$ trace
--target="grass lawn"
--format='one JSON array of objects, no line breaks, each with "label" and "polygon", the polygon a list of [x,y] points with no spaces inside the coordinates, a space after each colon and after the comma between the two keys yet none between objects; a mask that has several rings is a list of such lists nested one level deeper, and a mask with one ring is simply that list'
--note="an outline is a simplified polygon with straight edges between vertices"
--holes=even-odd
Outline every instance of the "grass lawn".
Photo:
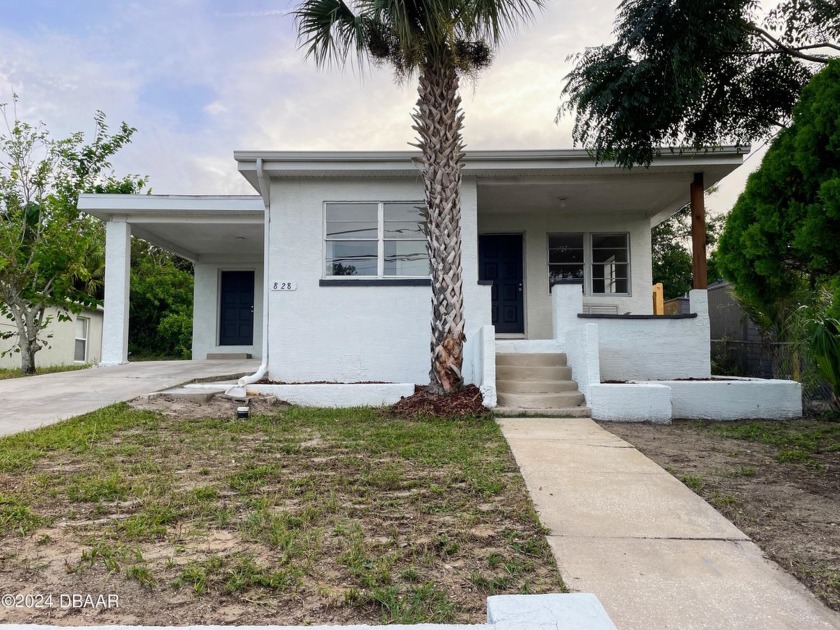
[{"label": "grass lawn", "polygon": [[389,417],[381,411],[286,408],[245,421],[177,418],[117,405],[54,426],[0,440],[0,593],[86,593],[119,595],[119,609],[41,610],[0,608],[0,621],[47,623],[128,623],[145,625],[484,622],[487,594],[557,592],[564,588],[518,469],[496,424],[489,420],[459,421],[436,418],[413,421]]},{"label": "grass lawn", "polygon": [[671,426],[607,423],[600,425],[628,441],[675,476],[714,506],[744,532],[784,569],[794,575],[830,607],[840,612],[840,417],[827,415],[788,421],[745,421],[731,422],[675,421]]},{"label": "grass lawn", "polygon": [[[84,369],[91,367],[89,364],[80,364],[78,365],[65,365],[41,367],[36,367],[36,375],[48,374],[52,373],[74,371]],[[20,369],[0,368],[0,380],[33,376],[22,373]]]}]

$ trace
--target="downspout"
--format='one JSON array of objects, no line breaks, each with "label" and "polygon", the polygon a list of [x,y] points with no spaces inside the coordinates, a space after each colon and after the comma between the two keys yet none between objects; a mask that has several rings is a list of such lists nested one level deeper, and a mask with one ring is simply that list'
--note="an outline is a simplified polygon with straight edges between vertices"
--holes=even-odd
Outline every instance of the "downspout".
[{"label": "downspout", "polygon": [[263,289],[262,351],[262,360],[260,366],[254,374],[242,377],[237,381],[240,388],[264,379],[268,372],[269,342],[268,343],[270,298],[268,271],[269,271],[270,236],[270,181],[265,175],[262,158],[256,158],[256,171],[259,187],[259,191],[264,201],[265,208],[264,231]]}]

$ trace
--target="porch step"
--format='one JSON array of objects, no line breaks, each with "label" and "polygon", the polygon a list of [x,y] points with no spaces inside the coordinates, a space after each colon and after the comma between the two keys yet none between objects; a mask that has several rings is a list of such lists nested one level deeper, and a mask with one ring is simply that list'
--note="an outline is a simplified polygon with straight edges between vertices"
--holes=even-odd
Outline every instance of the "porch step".
[{"label": "porch step", "polygon": [[501,365],[497,365],[496,370],[497,380],[507,381],[511,380],[526,381],[534,381],[571,380],[572,374],[571,368],[567,366],[535,366]]},{"label": "porch step", "polygon": [[587,417],[591,415],[591,410],[585,406],[585,399],[572,377],[572,370],[567,364],[566,353],[501,353],[496,355],[497,394],[498,406],[495,410],[496,415],[512,417],[522,416],[539,417]]},{"label": "porch step", "polygon": [[577,407],[582,405],[584,401],[584,395],[576,390],[574,391],[567,391],[560,393],[497,393],[498,402],[501,406],[514,408],[527,409],[540,409],[563,408]]},{"label": "porch step", "polygon": [[251,353],[241,352],[243,353],[207,353],[206,360],[244,360],[251,359],[252,357]]},{"label": "porch step", "polygon": [[496,368],[504,366],[539,367],[558,367],[567,365],[566,353],[503,353],[496,355]]},{"label": "porch step", "polygon": [[568,391],[577,391],[578,387],[576,382],[572,380],[529,381],[509,380],[498,380],[496,384],[498,393],[558,393]]},{"label": "porch step", "polygon": [[585,406],[565,408],[537,409],[524,409],[499,406],[493,409],[495,416],[513,418],[519,417],[560,418],[572,418],[591,417],[591,409]]}]

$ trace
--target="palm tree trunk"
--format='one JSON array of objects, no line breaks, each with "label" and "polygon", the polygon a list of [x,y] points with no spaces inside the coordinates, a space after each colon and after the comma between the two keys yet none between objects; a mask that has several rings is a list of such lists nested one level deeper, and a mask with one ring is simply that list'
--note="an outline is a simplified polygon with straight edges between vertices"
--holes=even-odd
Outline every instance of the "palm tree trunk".
[{"label": "palm tree trunk", "polygon": [[411,114],[419,137],[416,146],[421,150],[426,203],[428,209],[427,242],[431,271],[432,297],[430,391],[434,393],[450,393],[460,390],[463,385],[462,368],[463,359],[464,327],[461,254],[460,195],[464,149],[461,132],[463,119],[458,92],[459,82],[452,59],[444,55],[425,63],[419,78],[417,109]]}]

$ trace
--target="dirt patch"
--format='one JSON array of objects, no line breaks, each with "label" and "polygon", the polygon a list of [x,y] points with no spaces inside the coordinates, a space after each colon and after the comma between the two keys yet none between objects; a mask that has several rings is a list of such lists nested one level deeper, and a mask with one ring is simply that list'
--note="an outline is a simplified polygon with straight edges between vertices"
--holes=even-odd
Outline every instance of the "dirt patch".
[{"label": "dirt patch", "polygon": [[678,478],[710,503],[750,537],[772,559],[802,582],[833,610],[840,610],[840,425],[811,418],[781,423],[761,422],[710,423],[699,421],[675,421],[671,426],[601,422],[602,427],[626,440]]},{"label": "dirt patch", "polygon": [[[155,625],[222,624],[236,625],[484,622],[488,594],[557,592],[565,589],[517,467],[494,421],[396,417],[373,409],[333,410],[281,406],[253,398],[251,419],[233,420],[236,402],[219,398],[203,403],[158,398],[114,407],[43,430],[35,441],[17,437],[0,443],[14,458],[0,458],[0,593],[20,595],[20,606],[0,607],[0,622],[70,625],[130,624]],[[64,606],[63,595],[91,596],[83,607]],[[51,607],[38,598],[51,595]]]},{"label": "dirt patch", "polygon": [[222,394],[214,394],[208,401],[204,402],[191,401],[182,397],[165,395],[138,398],[129,403],[132,408],[140,410],[159,412],[169,417],[187,420],[196,420],[206,418],[235,420],[237,407],[248,406],[252,413],[267,413],[291,406],[271,396],[259,396],[249,397],[247,401],[235,400]]},{"label": "dirt patch", "polygon": [[392,406],[391,410],[393,414],[411,417],[426,415],[445,417],[489,417],[489,410],[484,407],[481,392],[475,385],[468,385],[458,392],[450,395],[436,395],[429,392],[426,387],[417,385],[412,396],[401,398],[399,402]]}]

